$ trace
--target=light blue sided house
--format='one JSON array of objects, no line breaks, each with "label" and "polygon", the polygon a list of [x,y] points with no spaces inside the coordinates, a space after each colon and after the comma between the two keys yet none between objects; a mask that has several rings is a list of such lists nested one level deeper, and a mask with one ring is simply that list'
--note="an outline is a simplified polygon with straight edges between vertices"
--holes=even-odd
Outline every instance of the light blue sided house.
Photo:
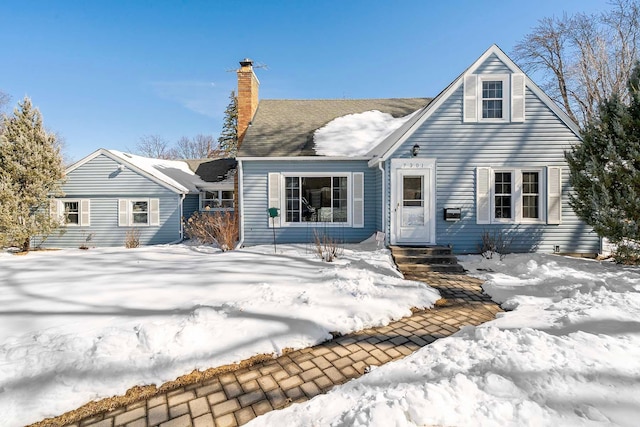
[{"label": "light blue sided house", "polygon": [[232,209],[235,168],[235,159],[210,159],[175,161],[148,158],[112,150],[99,149],[68,168],[63,186],[64,198],[51,200],[51,213],[59,217],[64,226],[43,241],[39,237],[32,243],[52,247],[91,247],[124,246],[127,231],[136,230],[140,233],[140,244],[146,245],[179,242],[184,238],[182,217],[188,218],[195,211]]},{"label": "light blue sided house", "polygon": [[[599,253],[600,243],[598,236],[574,214],[569,205],[569,170],[563,152],[580,141],[578,126],[495,44],[435,98],[346,100],[257,100],[258,83],[249,60],[241,62],[238,78],[240,148],[238,154],[238,193],[241,223],[241,242],[245,245],[269,244],[274,233],[278,242],[311,242],[315,233],[328,235],[345,242],[360,242],[378,231],[384,231],[387,245],[450,245],[455,253],[477,253],[483,233],[499,231],[511,240],[511,250],[517,252]],[[276,208],[280,216],[269,218],[268,208]]]}]

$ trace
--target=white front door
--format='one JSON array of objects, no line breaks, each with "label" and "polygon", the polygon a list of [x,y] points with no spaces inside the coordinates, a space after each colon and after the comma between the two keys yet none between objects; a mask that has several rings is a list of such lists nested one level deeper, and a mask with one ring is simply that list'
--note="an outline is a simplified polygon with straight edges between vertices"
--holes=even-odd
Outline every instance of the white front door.
[{"label": "white front door", "polygon": [[398,160],[392,163],[392,173],[395,183],[392,187],[392,220],[391,243],[398,244],[435,244],[434,190],[435,164],[434,160]]}]

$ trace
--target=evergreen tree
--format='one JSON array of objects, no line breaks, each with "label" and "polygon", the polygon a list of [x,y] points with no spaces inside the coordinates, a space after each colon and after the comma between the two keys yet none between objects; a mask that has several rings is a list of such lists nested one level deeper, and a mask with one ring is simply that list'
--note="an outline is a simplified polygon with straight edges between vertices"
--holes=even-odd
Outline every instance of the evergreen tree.
[{"label": "evergreen tree", "polygon": [[19,245],[25,252],[30,249],[31,238],[35,236],[48,236],[59,224],[59,219],[51,217],[49,212],[50,198],[61,195],[60,185],[64,175],[64,169],[62,159],[55,135],[46,131],[43,126],[41,114],[32,104],[30,98],[25,98],[14,111],[13,116],[3,116],[3,133],[0,139],[0,210],[0,246],[9,245]]},{"label": "evergreen tree", "polygon": [[238,138],[237,125],[238,113],[237,98],[233,89],[229,97],[230,101],[225,110],[225,113],[221,135],[218,139],[218,144],[221,150],[224,151],[227,156],[235,157],[237,150]]},{"label": "evergreen tree", "polygon": [[636,64],[628,83],[629,105],[622,102],[619,96],[615,95],[600,105],[597,118],[588,123],[583,134],[583,142],[566,154],[570,169],[572,186],[576,192],[570,196],[570,202],[577,215],[594,228],[599,235],[607,238],[618,247],[614,256],[618,262],[638,262],[640,251],[640,165],[640,64]]}]

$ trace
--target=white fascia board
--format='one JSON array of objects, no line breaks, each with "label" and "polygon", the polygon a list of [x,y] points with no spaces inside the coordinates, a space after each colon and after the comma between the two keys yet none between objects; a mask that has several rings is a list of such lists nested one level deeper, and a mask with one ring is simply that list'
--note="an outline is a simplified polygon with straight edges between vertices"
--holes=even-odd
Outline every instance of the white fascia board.
[{"label": "white fascia board", "polygon": [[109,158],[117,162],[125,164],[126,167],[164,187],[178,194],[186,194],[190,192],[185,189],[181,189],[161,180],[154,176],[137,167],[125,159],[105,149],[101,148],[67,168],[65,175],[94,159],[100,155],[104,155]]},{"label": "white fascia board", "polygon": [[320,156],[284,156],[282,157],[236,157],[237,160],[242,161],[367,161],[371,160],[371,157],[342,157]]},{"label": "white fascia board", "polygon": [[493,53],[514,73],[524,73],[526,80],[526,86],[546,104],[575,135],[581,139],[579,127],[551,98],[530,79],[528,75],[515,64],[498,46],[494,44],[486,51],[427,106],[421,117],[381,155],[370,159],[368,163],[369,167],[375,167],[379,162],[386,161],[395,151],[418,128],[459,88],[463,81],[465,75],[474,71]]},{"label": "white fascia board", "polygon": [[65,175],[69,173],[90,161],[102,154],[108,155],[108,151],[101,148],[100,148],[87,156],[67,167],[65,171]]}]

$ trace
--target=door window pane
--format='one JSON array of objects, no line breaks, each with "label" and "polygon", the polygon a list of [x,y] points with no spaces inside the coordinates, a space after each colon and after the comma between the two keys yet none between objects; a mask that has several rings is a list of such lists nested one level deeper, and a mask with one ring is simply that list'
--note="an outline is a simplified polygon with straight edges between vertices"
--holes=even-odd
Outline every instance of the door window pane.
[{"label": "door window pane", "polygon": [[423,206],[423,176],[408,176],[404,175],[403,178],[403,206]]}]

